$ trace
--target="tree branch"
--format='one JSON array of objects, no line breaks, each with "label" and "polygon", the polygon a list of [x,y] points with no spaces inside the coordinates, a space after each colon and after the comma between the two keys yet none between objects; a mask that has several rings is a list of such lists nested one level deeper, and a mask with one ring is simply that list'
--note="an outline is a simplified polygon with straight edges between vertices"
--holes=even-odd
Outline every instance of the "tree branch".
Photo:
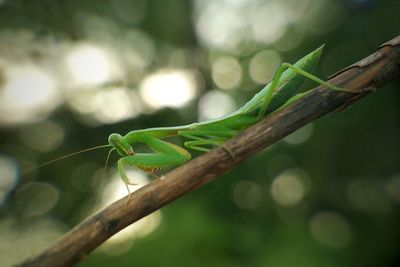
[{"label": "tree branch", "polygon": [[36,257],[27,260],[16,266],[71,266],[86,257],[91,251],[120,230],[178,198],[200,187],[226,172],[250,156],[265,148],[312,121],[332,111],[345,109],[356,101],[400,76],[400,35],[394,39],[380,46],[377,52],[349,67],[333,75],[329,82],[340,87],[354,90],[354,94],[329,90],[320,86],[289,107],[274,113],[227,142],[225,146],[234,155],[233,159],[223,148],[217,148],[203,155],[172,171],[163,177],[155,180],[137,191],[131,194],[128,202],[126,197],[112,204],[103,210],[85,220],[63,236],[52,246]]}]

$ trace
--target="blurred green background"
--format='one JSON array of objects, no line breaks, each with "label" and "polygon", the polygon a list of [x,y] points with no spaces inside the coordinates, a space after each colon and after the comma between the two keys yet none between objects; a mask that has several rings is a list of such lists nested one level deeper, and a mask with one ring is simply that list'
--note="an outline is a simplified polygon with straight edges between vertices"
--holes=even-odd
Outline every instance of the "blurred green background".
[{"label": "blurred green background", "polygon": [[[22,174],[26,170],[56,157],[85,148],[105,143],[109,134],[156,126],[172,126],[218,117],[234,110],[251,98],[271,77],[281,62],[293,62],[325,42],[326,47],[316,74],[324,78],[374,52],[379,45],[397,36],[400,28],[400,1],[396,0],[159,0],[55,1],[1,0],[0,8],[0,266],[8,266],[41,251],[63,234],[102,206],[125,195],[126,191],[115,170],[117,156],[113,154],[105,179],[102,173],[107,153],[105,149],[83,154]],[[224,176],[142,220],[107,242],[86,258],[79,266],[353,266],[400,266],[400,104],[399,80],[358,102],[346,112],[331,114],[305,127],[237,167]],[[142,185],[150,181],[149,177],[132,169],[128,175]]]}]

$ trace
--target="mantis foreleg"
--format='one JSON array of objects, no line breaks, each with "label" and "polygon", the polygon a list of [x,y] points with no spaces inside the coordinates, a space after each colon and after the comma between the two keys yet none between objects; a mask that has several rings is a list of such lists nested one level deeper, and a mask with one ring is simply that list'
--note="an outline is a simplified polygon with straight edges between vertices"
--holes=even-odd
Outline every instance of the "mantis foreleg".
[{"label": "mantis foreleg", "polygon": [[133,165],[142,170],[148,172],[152,172],[157,169],[168,166],[175,166],[180,165],[191,159],[191,156],[189,152],[182,148],[178,146],[149,135],[145,133],[141,133],[139,138],[141,142],[147,145],[157,153],[134,153],[130,155],[125,156],[118,160],[118,167],[119,173],[123,181],[126,185],[133,184],[129,179],[124,168],[128,165]]}]

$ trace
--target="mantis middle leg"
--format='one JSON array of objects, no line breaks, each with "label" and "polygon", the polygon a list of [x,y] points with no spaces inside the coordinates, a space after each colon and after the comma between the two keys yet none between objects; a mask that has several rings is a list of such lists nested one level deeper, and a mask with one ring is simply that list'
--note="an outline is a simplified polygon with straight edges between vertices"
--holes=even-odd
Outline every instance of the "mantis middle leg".
[{"label": "mantis middle leg", "polygon": [[185,147],[192,148],[190,149],[206,152],[210,150],[209,146],[221,146],[227,140],[231,138],[237,134],[237,131],[225,126],[207,125],[202,125],[197,128],[179,131],[178,135],[186,138],[190,140],[184,143]]}]

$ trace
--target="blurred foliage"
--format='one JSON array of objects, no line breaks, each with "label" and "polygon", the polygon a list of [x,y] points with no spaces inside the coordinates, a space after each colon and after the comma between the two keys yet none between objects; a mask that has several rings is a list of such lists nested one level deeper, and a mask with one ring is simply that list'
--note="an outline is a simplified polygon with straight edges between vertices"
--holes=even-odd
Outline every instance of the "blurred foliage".
[{"label": "blurred foliage", "polygon": [[[22,171],[65,154],[104,143],[111,132],[126,133],[134,129],[185,124],[237,108],[256,93],[281,61],[293,62],[325,42],[326,46],[317,74],[323,78],[375,51],[379,45],[397,36],[400,23],[400,2],[394,0],[170,0],[61,1],[0,0],[0,256],[6,267],[48,247],[55,239],[93,212],[105,183],[114,182],[117,186],[110,190],[126,192],[115,171],[115,154],[111,158],[107,179],[101,175],[106,156],[106,150],[86,153],[22,174]],[[108,242],[91,254],[79,266],[400,266],[400,110],[398,80],[360,101],[345,112],[330,114],[253,157],[218,180],[170,204],[125,235],[123,240]],[[101,201],[110,197],[101,194]]]}]

